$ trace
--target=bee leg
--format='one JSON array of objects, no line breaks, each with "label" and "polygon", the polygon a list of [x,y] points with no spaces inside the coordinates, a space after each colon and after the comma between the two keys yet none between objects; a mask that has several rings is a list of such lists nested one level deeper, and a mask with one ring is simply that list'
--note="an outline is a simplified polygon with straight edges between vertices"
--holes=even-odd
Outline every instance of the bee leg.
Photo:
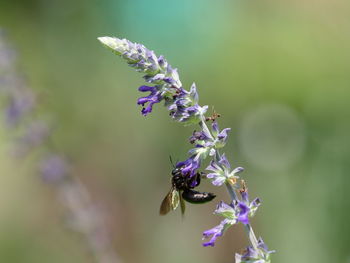
[{"label": "bee leg", "polygon": [[188,188],[191,189],[196,187],[200,184],[201,180],[201,176],[200,173],[196,173],[195,175],[190,178],[188,178],[186,183]]},{"label": "bee leg", "polygon": [[197,186],[200,184],[201,180],[201,173],[197,172],[195,177],[196,177]]},{"label": "bee leg", "polygon": [[206,179],[207,173],[203,172],[200,172],[200,175],[201,179]]}]

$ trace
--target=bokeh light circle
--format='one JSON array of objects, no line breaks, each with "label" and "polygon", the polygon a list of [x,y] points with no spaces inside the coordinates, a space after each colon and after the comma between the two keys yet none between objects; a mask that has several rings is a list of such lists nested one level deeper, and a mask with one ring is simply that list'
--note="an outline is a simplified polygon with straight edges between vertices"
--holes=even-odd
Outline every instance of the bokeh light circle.
[{"label": "bokeh light circle", "polygon": [[286,105],[272,104],[265,104],[246,113],[241,123],[239,131],[239,143],[240,149],[248,162],[260,169],[263,169],[268,171],[285,170],[289,168],[299,160],[304,152],[306,135],[303,121],[294,110]]}]

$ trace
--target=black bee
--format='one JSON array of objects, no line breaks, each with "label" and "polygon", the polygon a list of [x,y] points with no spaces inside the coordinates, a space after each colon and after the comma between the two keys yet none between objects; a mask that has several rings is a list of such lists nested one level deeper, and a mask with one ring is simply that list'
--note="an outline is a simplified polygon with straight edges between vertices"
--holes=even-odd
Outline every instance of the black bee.
[{"label": "black bee", "polygon": [[198,173],[191,178],[181,173],[181,168],[174,168],[172,171],[171,188],[169,192],[165,197],[161,204],[160,209],[160,215],[165,215],[171,210],[175,210],[178,206],[180,202],[180,204],[182,215],[184,214],[185,210],[185,204],[184,200],[188,202],[196,204],[200,204],[205,203],[210,201],[216,197],[214,194],[205,192],[199,192],[192,189],[200,184],[202,174]]}]

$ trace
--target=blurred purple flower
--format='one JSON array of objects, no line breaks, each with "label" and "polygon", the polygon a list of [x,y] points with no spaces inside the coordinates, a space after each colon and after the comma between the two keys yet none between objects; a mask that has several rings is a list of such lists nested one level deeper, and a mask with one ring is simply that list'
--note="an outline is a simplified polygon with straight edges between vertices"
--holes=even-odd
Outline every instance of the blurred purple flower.
[{"label": "blurred purple flower", "polygon": [[67,163],[61,155],[53,154],[51,154],[42,159],[39,165],[39,170],[42,177],[45,182],[52,183],[56,183],[62,180],[67,175],[68,169],[68,165]]},{"label": "blurred purple flower", "polygon": [[24,157],[29,151],[36,147],[40,146],[43,142],[43,141],[47,139],[50,134],[51,131],[47,124],[43,121],[42,121],[36,120],[38,121],[34,121],[27,126],[25,131],[23,135],[22,136],[18,138],[16,142],[17,146],[15,150],[15,155],[20,157]]},{"label": "blurred purple flower", "polygon": [[9,100],[9,104],[5,111],[6,121],[7,124],[11,126],[17,125],[20,122],[24,115],[30,113],[34,105],[35,100],[34,96],[29,90],[21,89],[16,89],[18,90],[13,90],[13,94],[10,96]]},{"label": "blurred purple flower", "polygon": [[196,142],[197,141],[206,141],[210,140],[210,137],[203,131],[194,131],[192,135],[189,139],[189,142],[192,144]]}]

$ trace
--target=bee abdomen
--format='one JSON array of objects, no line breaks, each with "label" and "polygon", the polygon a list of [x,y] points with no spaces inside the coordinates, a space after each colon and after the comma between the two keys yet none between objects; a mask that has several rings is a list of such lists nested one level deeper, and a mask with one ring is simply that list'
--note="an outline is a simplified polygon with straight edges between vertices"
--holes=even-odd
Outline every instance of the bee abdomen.
[{"label": "bee abdomen", "polygon": [[183,199],[191,203],[199,204],[208,202],[212,200],[216,197],[214,194],[206,192],[199,192],[194,190],[188,189],[186,190],[184,190],[182,194]]}]

